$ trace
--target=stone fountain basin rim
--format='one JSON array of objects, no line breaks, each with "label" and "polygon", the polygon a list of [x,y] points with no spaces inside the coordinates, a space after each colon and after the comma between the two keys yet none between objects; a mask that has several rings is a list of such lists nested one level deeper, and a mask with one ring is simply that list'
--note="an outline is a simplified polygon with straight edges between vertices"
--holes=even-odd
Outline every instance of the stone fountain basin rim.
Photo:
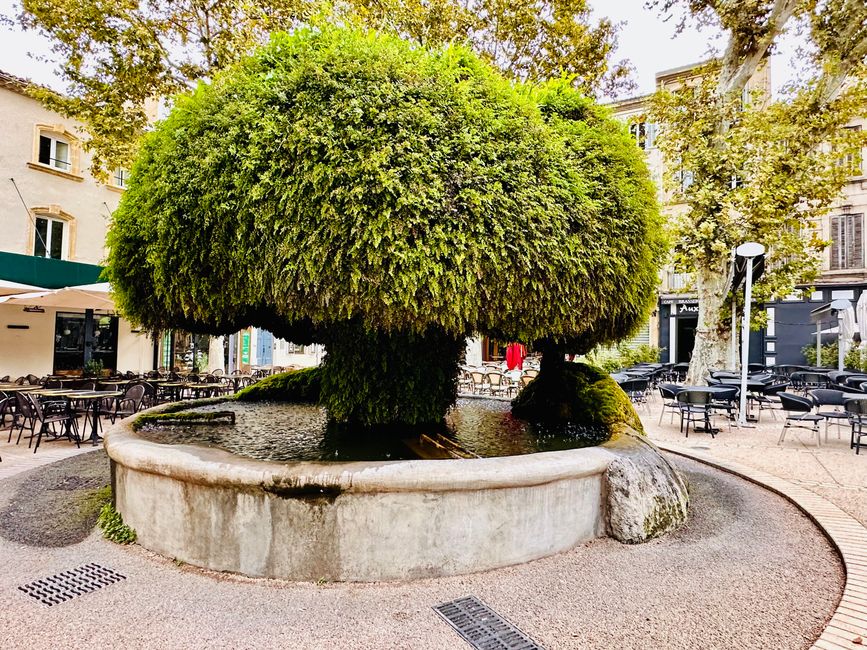
[{"label": "stone fountain basin rim", "polygon": [[148,441],[133,430],[133,423],[140,414],[161,412],[167,405],[160,405],[115,423],[105,432],[105,447],[110,459],[130,469],[203,485],[245,488],[276,486],[290,488],[330,488],[341,492],[418,491],[446,491],[491,489],[541,485],[561,480],[603,474],[617,455],[607,448],[621,448],[641,444],[628,437],[616,437],[601,446],[511,456],[465,459],[368,461],[339,462],[335,461],[268,461],[246,458],[222,449],[189,444],[171,445]]}]

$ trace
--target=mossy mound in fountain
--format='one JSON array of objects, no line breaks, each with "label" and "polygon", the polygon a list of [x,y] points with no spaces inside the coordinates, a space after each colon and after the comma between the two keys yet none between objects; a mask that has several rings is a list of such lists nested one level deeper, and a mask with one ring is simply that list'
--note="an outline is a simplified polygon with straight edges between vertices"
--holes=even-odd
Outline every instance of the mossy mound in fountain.
[{"label": "mossy mound in fountain", "polygon": [[605,427],[613,433],[617,424],[625,424],[643,433],[643,426],[629,398],[612,378],[597,368],[582,363],[565,363],[561,372],[550,374],[543,372],[522,390],[512,403],[512,413],[517,417],[533,421],[565,421]]},{"label": "mossy mound in fountain", "polygon": [[321,366],[276,374],[263,379],[252,385],[245,388],[237,393],[235,397],[241,401],[270,401],[316,403],[320,400],[321,380],[322,373]]}]

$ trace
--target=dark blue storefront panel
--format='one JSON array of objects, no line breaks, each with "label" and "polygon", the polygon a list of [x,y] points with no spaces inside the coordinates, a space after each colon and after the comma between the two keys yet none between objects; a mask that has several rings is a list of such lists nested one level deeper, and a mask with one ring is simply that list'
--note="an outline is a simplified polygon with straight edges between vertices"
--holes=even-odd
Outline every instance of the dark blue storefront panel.
[{"label": "dark blue storefront panel", "polygon": [[[806,346],[815,344],[815,327],[810,318],[810,311],[822,305],[820,302],[786,302],[788,303],[774,303],[775,317],[774,337],[768,337],[768,341],[775,341],[775,352],[768,352],[766,356],[775,356],[777,365],[800,365],[806,363],[801,349]],[[822,328],[830,327],[830,323]]]}]

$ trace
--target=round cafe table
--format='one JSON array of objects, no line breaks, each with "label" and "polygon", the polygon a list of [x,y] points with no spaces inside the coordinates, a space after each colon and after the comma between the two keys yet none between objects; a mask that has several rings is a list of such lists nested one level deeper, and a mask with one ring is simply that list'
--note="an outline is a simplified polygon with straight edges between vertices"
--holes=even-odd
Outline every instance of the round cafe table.
[{"label": "round cafe table", "polygon": [[120,397],[123,393],[119,391],[70,391],[63,397],[75,401],[81,401],[85,403],[85,429],[90,417],[91,427],[91,435],[87,439],[95,446],[104,439],[97,433],[100,426],[99,418],[100,414],[100,405],[103,399]]}]

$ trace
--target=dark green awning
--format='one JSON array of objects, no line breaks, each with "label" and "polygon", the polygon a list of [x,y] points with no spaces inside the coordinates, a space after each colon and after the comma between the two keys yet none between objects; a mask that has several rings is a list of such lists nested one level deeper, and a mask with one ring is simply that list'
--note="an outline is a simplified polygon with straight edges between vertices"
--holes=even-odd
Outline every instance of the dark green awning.
[{"label": "dark green awning", "polygon": [[99,282],[103,266],[3,252],[0,252],[0,279],[51,289],[94,283]]}]

